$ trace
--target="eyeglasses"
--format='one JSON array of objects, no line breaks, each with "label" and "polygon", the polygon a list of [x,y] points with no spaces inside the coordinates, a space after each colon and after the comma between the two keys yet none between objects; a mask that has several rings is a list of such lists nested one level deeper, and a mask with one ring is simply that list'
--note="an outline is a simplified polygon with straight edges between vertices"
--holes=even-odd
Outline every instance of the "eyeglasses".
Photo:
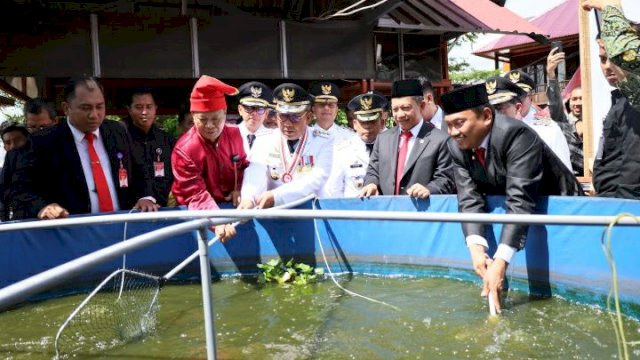
[{"label": "eyeglasses", "polygon": [[248,113],[251,114],[255,112],[259,115],[263,115],[266,111],[268,109],[264,107],[248,106],[243,105],[244,110]]},{"label": "eyeglasses", "polygon": [[27,130],[30,132],[34,132],[49,128],[50,127],[51,127],[55,124],[51,124],[49,125],[45,125],[31,126],[27,126]]},{"label": "eyeglasses", "polygon": [[297,123],[301,121],[305,116],[307,114],[305,111],[304,113],[292,114],[282,114],[278,113],[277,115],[280,120],[283,121],[289,121],[293,123]]}]

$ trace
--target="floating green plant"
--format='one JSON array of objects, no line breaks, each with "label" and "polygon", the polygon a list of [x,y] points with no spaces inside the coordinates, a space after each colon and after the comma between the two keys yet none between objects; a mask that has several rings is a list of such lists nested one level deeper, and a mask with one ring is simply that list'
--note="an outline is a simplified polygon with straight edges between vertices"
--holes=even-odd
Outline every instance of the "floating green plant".
[{"label": "floating green plant", "polygon": [[260,277],[260,281],[265,283],[272,282],[276,282],[279,284],[283,284],[290,283],[296,285],[305,285],[317,281],[318,277],[324,274],[324,270],[321,268],[313,268],[312,266],[302,263],[298,263],[294,264],[292,259],[285,263],[280,259],[273,259],[265,264],[257,264],[257,267],[262,270],[262,274]]}]

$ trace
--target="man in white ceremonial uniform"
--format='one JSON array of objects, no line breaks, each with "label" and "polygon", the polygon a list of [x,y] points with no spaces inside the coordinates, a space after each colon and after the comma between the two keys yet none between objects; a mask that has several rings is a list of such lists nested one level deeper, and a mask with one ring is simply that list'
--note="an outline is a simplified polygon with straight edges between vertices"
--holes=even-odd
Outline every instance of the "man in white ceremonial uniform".
[{"label": "man in white ceremonial uniform", "polygon": [[312,107],[313,115],[315,119],[315,123],[313,126],[314,133],[320,135],[325,135],[332,138],[336,144],[348,139],[354,134],[353,130],[339,125],[335,124],[335,120],[338,112],[338,99],[340,95],[339,88],[334,84],[330,82],[319,82],[312,86],[309,92],[314,96],[314,102]]},{"label": "man in white ceremonial uniform", "polygon": [[274,100],[276,104],[278,127],[272,134],[258,138],[255,142],[250,166],[245,170],[239,209],[268,208],[291,202],[312,194],[318,194],[327,180],[332,166],[333,150],[333,141],[328,135],[316,133],[308,126],[312,115],[310,109],[314,98],[296,84],[286,83],[274,88]]},{"label": "man in white ceremonial uniform", "polygon": [[244,150],[250,160],[251,158],[252,148],[257,138],[270,134],[274,131],[264,126],[264,122],[269,113],[273,96],[272,90],[264,84],[256,81],[251,81],[240,86],[238,96],[239,101],[238,110],[242,120],[238,125],[243,141]]},{"label": "man in white ceremonial uniform", "polygon": [[373,93],[367,93],[355,97],[348,103],[347,108],[353,112],[354,116],[353,125],[356,133],[340,144],[334,144],[334,166],[327,184],[331,186],[330,192],[332,197],[358,197],[363,187],[371,153],[377,136],[384,128],[384,120],[382,115],[388,103],[383,96]]},{"label": "man in white ceremonial uniform", "polygon": [[572,170],[569,147],[561,128],[550,117],[537,114],[537,110],[532,105],[532,97],[535,87],[535,81],[525,72],[518,70],[512,70],[503,77],[514,83],[524,91],[525,95],[521,96],[520,101],[522,105],[519,111],[519,117],[523,122],[536,131],[540,138],[545,142],[567,167],[568,169]]}]

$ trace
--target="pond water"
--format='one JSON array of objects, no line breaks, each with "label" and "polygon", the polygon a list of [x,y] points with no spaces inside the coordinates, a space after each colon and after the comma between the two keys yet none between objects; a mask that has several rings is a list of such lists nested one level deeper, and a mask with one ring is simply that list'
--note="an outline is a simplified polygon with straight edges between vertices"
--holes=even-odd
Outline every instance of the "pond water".
[{"label": "pond water", "polygon": [[[618,356],[614,331],[608,314],[600,309],[557,298],[532,301],[523,292],[511,291],[505,301],[504,316],[490,319],[485,300],[479,296],[479,284],[453,279],[414,277],[379,277],[358,275],[340,280],[347,289],[398,306],[400,311],[345,294],[328,280],[301,287],[282,287],[275,285],[259,285],[234,278],[226,278],[213,284],[215,321],[219,359],[513,359],[535,358],[556,359],[610,359]],[[194,359],[206,357],[200,289],[198,285],[172,285],[163,287],[160,296],[160,307],[155,331],[144,338],[102,351],[87,349],[67,357],[82,359]],[[0,359],[50,359],[54,357],[54,337],[60,325],[84,296],[72,296],[32,304],[0,314]],[[624,322],[628,341],[640,339],[640,323],[628,317]],[[632,349],[634,357],[640,357],[637,347]]]}]

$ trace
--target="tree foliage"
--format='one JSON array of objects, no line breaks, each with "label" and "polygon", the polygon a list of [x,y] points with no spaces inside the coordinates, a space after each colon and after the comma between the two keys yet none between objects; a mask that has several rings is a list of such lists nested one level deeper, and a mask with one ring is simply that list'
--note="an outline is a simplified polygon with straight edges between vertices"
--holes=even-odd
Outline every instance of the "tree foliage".
[{"label": "tree foliage", "polygon": [[459,60],[454,58],[449,61],[449,73],[452,83],[457,84],[470,84],[485,80],[490,77],[500,75],[500,70],[477,70],[470,67],[469,63],[464,60]]}]

